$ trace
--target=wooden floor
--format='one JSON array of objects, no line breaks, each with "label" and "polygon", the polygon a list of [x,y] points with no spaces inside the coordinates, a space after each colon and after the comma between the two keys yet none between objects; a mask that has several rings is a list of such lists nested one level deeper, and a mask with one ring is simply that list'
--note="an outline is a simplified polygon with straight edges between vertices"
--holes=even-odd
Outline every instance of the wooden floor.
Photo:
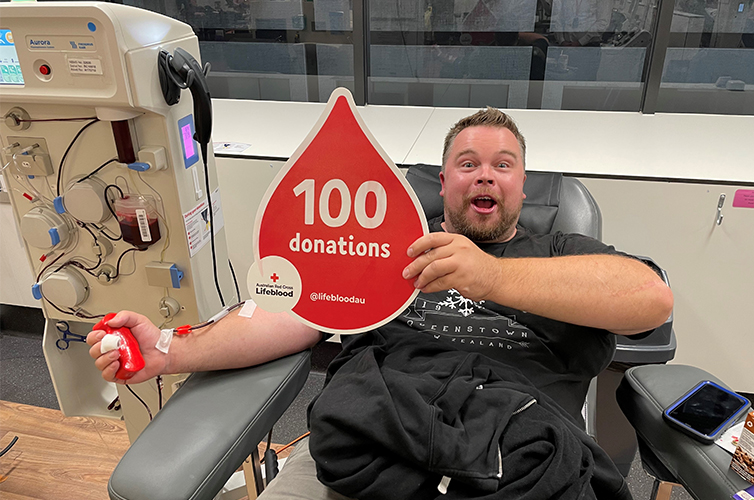
[{"label": "wooden floor", "polygon": [[107,485],[109,477],[119,460],[130,445],[124,423],[113,419],[78,417],[64,417],[60,411],[13,403],[0,401],[0,450],[8,445],[14,436],[18,436],[18,440],[12,449],[0,458],[0,496],[3,500],[26,499],[61,499],[102,500],[108,498]]},{"label": "wooden floor", "polygon": [[60,411],[8,402],[0,400],[0,450],[4,449],[16,435],[18,440],[11,450],[0,458],[0,497],[4,500],[41,499],[48,500],[108,500],[107,483],[110,475],[120,459],[130,445],[124,423],[114,419],[79,417],[65,417]]}]

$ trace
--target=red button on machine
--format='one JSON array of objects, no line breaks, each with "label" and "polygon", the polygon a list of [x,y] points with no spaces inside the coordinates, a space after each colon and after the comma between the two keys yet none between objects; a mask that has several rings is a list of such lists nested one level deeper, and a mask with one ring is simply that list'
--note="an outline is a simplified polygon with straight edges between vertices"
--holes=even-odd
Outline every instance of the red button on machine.
[{"label": "red button on machine", "polygon": [[39,67],[39,70],[41,74],[46,76],[50,74],[51,73],[51,69],[48,65],[44,64]]}]

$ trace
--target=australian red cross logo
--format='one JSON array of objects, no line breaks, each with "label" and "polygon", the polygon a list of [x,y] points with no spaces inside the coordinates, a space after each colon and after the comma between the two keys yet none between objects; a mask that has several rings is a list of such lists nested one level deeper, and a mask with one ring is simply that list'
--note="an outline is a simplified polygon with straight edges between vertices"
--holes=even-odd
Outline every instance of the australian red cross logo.
[{"label": "australian red cross logo", "polygon": [[264,309],[275,312],[287,311],[303,322],[325,332],[346,334],[367,331],[386,323],[404,310],[418,292],[400,273],[411,260],[406,253],[409,245],[428,231],[424,213],[415,194],[403,175],[372,136],[361,118],[348,89],[335,89],[324,112],[307,137],[284,166],[265,194],[256,217],[253,236],[255,263],[249,271],[248,286],[253,299]]}]

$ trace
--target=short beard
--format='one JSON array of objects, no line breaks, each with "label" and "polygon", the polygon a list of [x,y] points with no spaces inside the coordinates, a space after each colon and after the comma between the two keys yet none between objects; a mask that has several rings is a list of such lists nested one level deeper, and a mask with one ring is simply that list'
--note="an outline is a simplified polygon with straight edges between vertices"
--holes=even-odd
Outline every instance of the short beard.
[{"label": "short beard", "polygon": [[494,225],[480,224],[476,224],[470,221],[466,214],[467,214],[471,204],[471,198],[465,199],[460,210],[453,210],[447,207],[445,209],[446,215],[454,231],[476,242],[490,242],[497,241],[507,234],[512,227],[517,223],[523,203],[523,198],[516,209],[512,211],[502,210],[503,205],[500,200],[496,200],[498,206],[500,211],[498,222]]}]

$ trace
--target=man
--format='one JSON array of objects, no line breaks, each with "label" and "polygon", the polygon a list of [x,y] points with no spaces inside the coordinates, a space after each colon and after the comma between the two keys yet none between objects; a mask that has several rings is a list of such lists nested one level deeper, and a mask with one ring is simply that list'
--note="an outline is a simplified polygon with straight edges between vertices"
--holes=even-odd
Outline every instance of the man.
[{"label": "man", "polygon": [[[494,373],[510,371],[517,383],[530,385],[530,392],[571,427],[576,427],[589,380],[607,366],[615,349],[615,334],[628,335],[647,331],[665,322],[672,308],[672,293],[651,268],[592,239],[577,235],[534,235],[517,224],[524,197],[525,141],[511,118],[490,107],[458,122],[446,137],[441,179],[445,216],[429,222],[432,233],[415,241],[406,252],[415,259],[402,273],[422,292],[402,316],[375,331],[343,338],[343,351],[328,369],[328,385],[311,409],[312,450],[320,456],[318,471],[304,442],[262,498],[299,498],[336,499],[347,498],[322,484],[316,474],[340,491],[357,492],[363,498],[369,497],[369,485],[353,480],[352,470],[340,478],[324,457],[329,456],[327,423],[340,417],[327,414],[325,402],[338,397],[338,390],[348,391],[354,363],[377,348],[383,357],[406,355],[405,365],[441,359],[454,363],[455,354],[469,355]],[[160,331],[143,316],[124,310],[109,322],[112,327],[129,326],[140,343],[147,366],[130,381],[135,384],[163,373],[178,373],[250,366],[275,359],[315,345],[322,335],[284,314],[272,314],[258,309],[251,320],[232,314],[204,331],[175,338],[167,355],[153,348]],[[99,342],[105,332],[92,331],[87,338],[96,365],[106,380],[113,381],[119,365],[117,350],[101,355]],[[372,425],[390,421],[390,417],[377,411]],[[583,443],[574,443],[576,452],[591,455]],[[611,494],[625,490],[621,477]],[[528,415],[530,400],[518,410]],[[503,456],[499,456],[499,465],[502,477]]]}]

